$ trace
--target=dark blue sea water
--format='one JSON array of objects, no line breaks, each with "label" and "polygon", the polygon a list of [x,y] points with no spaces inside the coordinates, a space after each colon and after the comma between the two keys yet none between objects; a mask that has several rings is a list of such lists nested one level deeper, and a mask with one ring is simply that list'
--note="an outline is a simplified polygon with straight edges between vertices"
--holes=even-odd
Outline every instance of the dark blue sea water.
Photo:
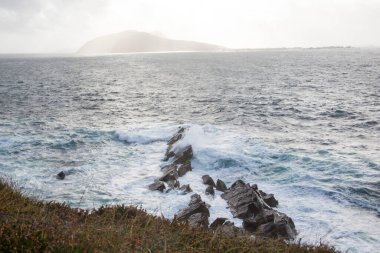
[{"label": "dark blue sea water", "polygon": [[[211,220],[219,216],[233,218],[219,194],[214,198],[205,195],[200,176],[206,174],[225,180],[228,185],[237,179],[256,184],[265,191],[274,193],[280,203],[279,210],[293,217],[302,242],[315,243],[322,241],[347,252],[377,252],[380,247],[380,49],[310,49],[306,50],[268,50],[245,53],[186,53],[114,55],[91,57],[20,56],[0,56],[0,176],[13,180],[28,194],[48,200],[64,201],[75,207],[90,208],[119,203],[141,205],[152,213],[164,214],[168,219],[189,202],[189,195],[179,195],[174,191],[168,193],[150,192],[146,186],[159,176],[167,141],[179,125],[189,126],[189,132],[185,141],[193,145],[195,158],[193,165],[194,169],[180,181],[184,184],[188,182],[211,206]],[[54,176],[63,169],[68,175],[65,180],[59,181]]]}]

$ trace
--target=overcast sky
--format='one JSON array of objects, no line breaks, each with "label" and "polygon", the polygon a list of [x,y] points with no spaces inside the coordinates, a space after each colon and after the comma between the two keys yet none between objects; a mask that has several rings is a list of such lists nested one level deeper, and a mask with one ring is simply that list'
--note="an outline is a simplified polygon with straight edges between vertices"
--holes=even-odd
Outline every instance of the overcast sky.
[{"label": "overcast sky", "polygon": [[85,42],[97,36],[125,30],[135,30],[151,32],[160,32],[170,38],[192,40],[213,43],[232,48],[257,48],[331,46],[337,45],[352,46],[380,46],[380,0],[0,0],[0,53],[23,53],[74,52]]}]

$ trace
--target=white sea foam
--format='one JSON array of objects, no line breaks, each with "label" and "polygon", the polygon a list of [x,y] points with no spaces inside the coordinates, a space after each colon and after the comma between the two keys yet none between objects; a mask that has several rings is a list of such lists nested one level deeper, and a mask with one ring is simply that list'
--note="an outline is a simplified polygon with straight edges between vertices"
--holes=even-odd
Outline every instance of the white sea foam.
[{"label": "white sea foam", "polygon": [[[379,243],[380,223],[373,212],[353,207],[330,198],[325,188],[321,188],[315,181],[317,174],[299,167],[297,155],[283,153],[242,131],[207,125],[187,124],[185,137],[174,145],[174,151],[188,145],[192,145],[194,156],[192,163],[193,170],[179,179],[181,184],[189,184],[195,193],[200,194],[203,200],[210,205],[210,222],[219,217],[226,217],[241,227],[242,220],[233,218],[225,200],[221,199],[221,192],[216,191],[215,197],[204,194],[206,187],[202,182],[202,175],[209,174],[214,180],[221,179],[229,186],[238,178],[250,183],[255,183],[265,192],[274,193],[280,203],[278,210],[287,214],[293,218],[301,240],[307,243],[317,243],[321,240],[349,252],[374,252]],[[127,145],[115,145],[114,139],[100,149],[83,150],[84,154],[90,155],[94,151],[94,156],[86,157],[86,163],[58,168],[43,167],[38,161],[33,162],[33,166],[37,166],[41,169],[26,171],[21,167],[8,171],[22,182],[25,188],[33,189],[33,193],[46,199],[66,201],[73,206],[92,208],[104,204],[123,204],[140,205],[150,212],[171,219],[181,209],[188,205],[191,194],[182,195],[176,190],[165,193],[150,191],[147,186],[163,174],[160,169],[165,163],[162,159],[166,149],[166,142],[178,129],[179,125],[159,126],[150,128],[131,127],[114,132],[115,139],[124,141]],[[72,171],[65,180],[56,182],[55,174],[61,170]],[[77,150],[72,154],[77,154],[85,145]],[[313,167],[311,158],[306,160]]]}]

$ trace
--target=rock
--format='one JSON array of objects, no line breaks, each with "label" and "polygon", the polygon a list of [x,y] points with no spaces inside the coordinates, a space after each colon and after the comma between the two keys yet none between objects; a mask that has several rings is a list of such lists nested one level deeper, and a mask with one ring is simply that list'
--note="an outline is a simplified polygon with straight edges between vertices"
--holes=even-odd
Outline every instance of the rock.
[{"label": "rock", "polygon": [[192,190],[189,184],[185,184],[187,185],[183,185],[179,188],[180,192],[181,190],[183,194],[188,194],[186,193],[192,192]]},{"label": "rock", "polygon": [[244,181],[240,180],[235,181],[233,184],[232,184],[230,188],[234,188],[238,186],[245,186],[245,185]]},{"label": "rock", "polygon": [[192,171],[191,162],[189,161],[184,164],[180,165],[178,169],[178,173],[179,177],[181,177],[185,175],[188,171]]},{"label": "rock", "polygon": [[271,209],[264,202],[263,200],[256,190],[248,184],[245,184],[243,181],[239,180],[232,185],[230,189],[226,190],[221,196],[222,198],[226,200],[230,208],[231,212],[235,218],[242,218],[240,219],[250,218],[254,215],[260,214],[264,208]]},{"label": "rock", "polygon": [[224,192],[228,189],[227,188],[225,184],[222,180],[218,179],[216,185],[216,190]]},{"label": "rock", "polygon": [[227,221],[225,221],[222,225],[217,227],[216,230],[218,232],[229,237],[234,237],[240,234],[243,234],[243,231],[235,226],[233,222]]},{"label": "rock", "polygon": [[215,186],[215,182],[214,181],[209,175],[206,175],[202,176],[203,185],[204,184],[214,186]]},{"label": "rock", "polygon": [[163,160],[166,161],[168,161],[170,158],[175,156],[175,153],[174,152],[169,149],[171,148],[168,148],[168,149]]},{"label": "rock", "polygon": [[157,181],[149,185],[149,189],[153,191],[157,190],[163,192],[164,188],[165,190],[166,188],[164,183],[160,181]]},{"label": "rock", "polygon": [[209,185],[206,189],[205,191],[206,195],[213,195],[214,197],[215,193],[214,189],[212,185]]},{"label": "rock", "polygon": [[210,215],[208,207],[198,194],[194,194],[191,196],[191,200],[188,206],[189,207],[187,207],[181,210],[175,215],[174,219],[179,221],[186,222],[191,225],[194,226],[198,226],[207,227],[209,223],[208,218]]},{"label": "rock", "polygon": [[205,213],[196,213],[191,215],[190,215],[188,219],[188,223],[191,227],[192,226],[196,227],[194,226],[208,227],[209,221],[208,223],[208,219],[209,215]]},{"label": "rock", "polygon": [[168,141],[167,145],[171,146],[172,145],[183,137],[182,133],[183,133],[185,129],[182,127],[180,127],[179,131]]},{"label": "rock", "polygon": [[172,189],[179,188],[180,186],[180,182],[177,180],[171,180],[167,182],[169,188]]},{"label": "rock", "polygon": [[276,198],[275,198],[273,194],[268,194],[260,190],[259,191],[265,203],[271,207],[277,207],[279,203],[278,202]]},{"label": "rock", "polygon": [[176,161],[175,159],[174,163],[177,164],[184,164],[192,159],[193,155],[192,146],[190,145],[188,146],[187,146],[183,149],[175,154]]},{"label": "rock", "polygon": [[277,211],[273,210],[263,210],[262,212],[258,214],[254,217],[248,218],[243,220],[243,228],[248,231],[253,232],[255,232],[260,225],[270,222],[273,222],[274,220],[274,215],[275,215]]},{"label": "rock", "polygon": [[219,217],[213,221],[210,226],[210,229],[214,230],[220,226],[222,226],[227,219],[228,218],[219,218]]},{"label": "rock", "polygon": [[273,222],[269,222],[259,226],[257,230],[257,233],[263,235],[267,237],[278,238],[293,239],[295,238],[297,234],[294,223],[293,222],[291,218],[284,214],[277,211],[275,211],[274,218]]},{"label": "rock", "polygon": [[60,172],[56,175],[57,179],[63,180],[64,179],[65,179],[66,174],[62,171]]},{"label": "rock", "polygon": [[244,219],[243,224],[244,229],[250,232],[256,232],[261,235],[267,237],[277,238],[294,239],[297,233],[295,229],[295,226],[291,218],[284,214],[275,210],[262,210],[264,211],[253,218]]},{"label": "rock", "polygon": [[176,181],[178,178],[178,174],[177,169],[175,165],[173,165],[166,169],[166,170],[163,175],[163,176],[160,177],[159,181],[165,181],[163,182],[174,181],[172,180]]}]

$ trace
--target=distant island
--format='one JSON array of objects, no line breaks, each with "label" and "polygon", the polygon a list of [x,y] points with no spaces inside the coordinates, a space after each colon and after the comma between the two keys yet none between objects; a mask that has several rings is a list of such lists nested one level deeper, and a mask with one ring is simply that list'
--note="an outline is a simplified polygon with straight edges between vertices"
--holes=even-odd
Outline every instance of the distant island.
[{"label": "distant island", "polygon": [[205,43],[190,41],[170,39],[144,32],[132,31],[126,31],[98,37],[86,43],[78,50],[77,54],[97,54],[120,53],[143,52],[158,52],[189,51],[221,51],[226,49],[220,46]]}]

